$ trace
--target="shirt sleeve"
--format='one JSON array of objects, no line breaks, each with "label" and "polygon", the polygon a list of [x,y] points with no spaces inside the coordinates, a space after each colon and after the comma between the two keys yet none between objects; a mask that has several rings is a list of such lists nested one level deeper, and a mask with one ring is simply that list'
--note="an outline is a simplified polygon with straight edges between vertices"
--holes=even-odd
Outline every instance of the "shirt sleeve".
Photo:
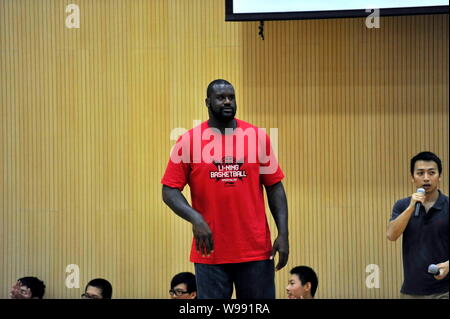
[{"label": "shirt sleeve", "polygon": [[188,134],[185,134],[179,138],[172,151],[164,174],[161,181],[162,184],[173,188],[176,188],[182,191],[189,180],[190,166],[190,140]]},{"label": "shirt sleeve", "polygon": [[405,204],[409,203],[411,197],[408,197],[408,198],[400,200],[397,201],[394,205],[392,210],[391,217],[389,221],[392,221],[396,219],[406,208]]},{"label": "shirt sleeve", "polygon": [[279,165],[274,152],[270,138],[267,134],[263,134],[258,136],[260,141],[260,179],[262,184],[266,186],[270,186],[275,184],[279,182],[284,178],[284,174]]}]

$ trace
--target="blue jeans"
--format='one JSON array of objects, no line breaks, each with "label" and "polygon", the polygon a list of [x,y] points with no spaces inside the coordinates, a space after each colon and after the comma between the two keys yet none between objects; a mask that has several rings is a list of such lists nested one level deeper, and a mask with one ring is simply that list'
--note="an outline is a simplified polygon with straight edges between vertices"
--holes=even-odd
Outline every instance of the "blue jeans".
[{"label": "blue jeans", "polygon": [[233,291],[233,284],[235,285],[236,293],[236,299],[275,299],[274,260],[264,260],[262,261],[256,261],[239,263],[223,264],[203,264],[195,263],[195,268],[197,287],[197,293],[198,299],[231,299]]}]

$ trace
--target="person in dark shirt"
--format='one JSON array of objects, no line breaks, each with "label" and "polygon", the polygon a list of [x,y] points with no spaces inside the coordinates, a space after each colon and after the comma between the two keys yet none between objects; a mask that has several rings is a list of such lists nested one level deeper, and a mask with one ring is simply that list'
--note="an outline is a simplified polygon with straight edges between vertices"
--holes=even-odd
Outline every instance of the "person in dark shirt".
[{"label": "person in dark shirt", "polygon": [[[439,190],[439,184],[442,174],[442,164],[440,159],[436,154],[429,152],[422,152],[411,158],[410,169],[413,184],[416,189],[423,188],[425,193],[416,191],[410,197],[404,198],[396,202],[393,208],[391,218],[387,228],[387,238],[391,241],[395,241],[403,234],[402,250],[403,256],[404,279],[401,291],[401,298],[442,299],[449,299],[449,280],[448,276],[449,268],[449,212],[448,197]],[[435,275],[428,273],[428,269],[431,264],[436,264],[440,272]],[[420,203],[420,209],[416,215],[416,203]]]}]

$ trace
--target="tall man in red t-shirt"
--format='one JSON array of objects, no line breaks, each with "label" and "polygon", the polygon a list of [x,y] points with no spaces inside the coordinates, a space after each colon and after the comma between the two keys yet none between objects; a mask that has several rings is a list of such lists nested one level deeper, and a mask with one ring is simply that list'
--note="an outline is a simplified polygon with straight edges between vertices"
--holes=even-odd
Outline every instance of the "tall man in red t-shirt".
[{"label": "tall man in red t-shirt", "polygon": [[[231,299],[234,283],[237,299],[268,299],[275,298],[274,270],[274,255],[278,251],[279,259],[276,269],[282,269],[287,263],[289,252],[287,216],[288,212],[286,195],[281,181],[284,177],[271,148],[270,140],[264,131],[250,124],[235,118],[236,110],[235,92],[233,86],[225,80],[215,80],[208,85],[207,92],[206,105],[208,109],[209,119],[181,136],[173,150],[165,173],[162,179],[163,188],[162,193],[164,202],[178,215],[193,224],[193,238],[190,259],[195,265],[198,298]],[[278,235],[272,247],[270,233],[265,212],[263,185],[266,190],[269,206],[278,229]],[[191,207],[181,192],[187,183],[191,188],[192,205]]]}]

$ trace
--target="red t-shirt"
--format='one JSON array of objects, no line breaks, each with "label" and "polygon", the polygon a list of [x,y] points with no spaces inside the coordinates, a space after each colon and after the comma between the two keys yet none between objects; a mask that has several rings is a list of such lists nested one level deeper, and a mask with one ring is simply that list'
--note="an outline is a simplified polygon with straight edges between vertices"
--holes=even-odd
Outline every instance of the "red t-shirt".
[{"label": "red t-shirt", "polygon": [[270,232],[266,218],[263,191],[262,185],[270,186],[282,180],[284,175],[279,166],[273,153],[269,137],[264,131],[246,122],[237,119],[237,128],[230,134],[222,134],[217,130],[209,127],[206,121],[182,135],[175,145],[164,175],[161,181],[164,185],[182,190],[189,183],[192,200],[192,207],[201,214],[211,229],[214,243],[214,252],[208,257],[203,257],[196,249],[193,238],[190,258],[191,262],[209,264],[235,263],[262,260],[270,258],[272,248]]}]

